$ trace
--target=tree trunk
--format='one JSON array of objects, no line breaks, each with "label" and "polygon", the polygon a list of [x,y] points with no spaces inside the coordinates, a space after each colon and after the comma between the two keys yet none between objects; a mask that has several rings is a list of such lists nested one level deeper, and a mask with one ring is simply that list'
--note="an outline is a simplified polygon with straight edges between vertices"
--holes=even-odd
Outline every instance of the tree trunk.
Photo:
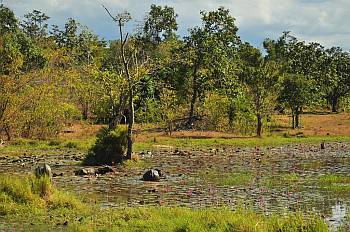
[{"label": "tree trunk", "polygon": [[259,114],[257,114],[257,130],[256,132],[258,137],[261,137],[262,127],[263,127],[262,116]]},{"label": "tree trunk", "polygon": [[299,109],[300,108],[296,107],[295,112],[295,128],[299,128],[299,117],[300,113],[299,115],[300,111],[299,113]]},{"label": "tree trunk", "polygon": [[4,130],[6,134],[8,142],[9,141],[11,140],[11,136],[9,127],[7,125],[6,127],[5,125]]},{"label": "tree trunk", "polygon": [[[132,157],[133,144],[132,137],[132,131],[134,120],[134,113],[133,96],[133,91],[132,87],[133,86],[129,86],[129,112],[128,129],[127,138],[128,142],[127,153],[126,159],[131,159]],[[129,84],[131,85],[131,83]]]},{"label": "tree trunk", "polygon": [[338,98],[336,97],[332,97],[332,103],[331,101],[332,107],[332,111],[333,113],[337,113],[338,111]]},{"label": "tree trunk", "polygon": [[88,118],[88,114],[89,104],[86,100],[86,102],[83,102],[82,106],[83,110],[82,108],[82,114],[83,120],[87,120]]},{"label": "tree trunk", "polygon": [[127,34],[125,38],[123,37],[122,26],[123,26],[122,19],[119,19],[119,23],[120,41],[122,59],[125,73],[127,78],[128,84],[128,97],[129,117],[128,123],[127,140],[127,152],[126,159],[131,159],[132,157],[133,144],[132,137],[132,133],[134,120],[134,116],[133,95],[133,83],[131,75],[130,75],[128,63],[125,56],[125,45],[127,41],[128,36]]},{"label": "tree trunk", "polygon": [[295,113],[293,107],[292,110],[292,128],[295,129]]},{"label": "tree trunk", "polygon": [[193,84],[194,85],[193,89],[193,93],[191,101],[191,104],[190,108],[188,121],[187,123],[188,127],[191,127],[194,121],[194,110],[197,97],[198,87],[197,89],[196,77],[194,77]]},{"label": "tree trunk", "polygon": [[196,102],[198,95],[198,87],[197,72],[199,68],[199,62],[195,64],[193,72],[193,91],[192,96],[191,103],[187,125],[189,128],[193,126],[192,125],[194,121],[194,110]]}]

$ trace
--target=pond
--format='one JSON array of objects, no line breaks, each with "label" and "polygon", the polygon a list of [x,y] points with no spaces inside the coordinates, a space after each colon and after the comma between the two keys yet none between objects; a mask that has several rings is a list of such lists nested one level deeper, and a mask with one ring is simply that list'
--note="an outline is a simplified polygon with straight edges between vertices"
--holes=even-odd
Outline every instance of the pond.
[{"label": "pond", "polygon": [[[59,187],[87,197],[89,200],[99,202],[103,207],[150,206],[181,206],[193,208],[218,207],[226,207],[234,209],[238,207],[252,208],[267,215],[273,213],[280,215],[289,212],[300,211],[306,215],[318,214],[325,218],[331,229],[335,230],[341,225],[347,225],[348,207],[350,203],[350,143],[328,143],[323,150],[320,145],[299,144],[276,147],[254,148],[231,148],[180,150],[169,147],[159,147],[153,151],[140,153],[141,159],[141,165],[120,166],[114,167],[115,173],[98,176],[75,176],[74,171],[80,168],[79,164],[84,154],[67,150],[28,152],[15,157],[4,154],[0,154],[0,165],[2,172],[24,174],[33,171],[37,163],[47,162],[52,168],[54,173],[64,175],[54,177],[54,183]],[[143,173],[150,168],[158,168],[165,174],[159,182],[145,182],[141,180]]]}]

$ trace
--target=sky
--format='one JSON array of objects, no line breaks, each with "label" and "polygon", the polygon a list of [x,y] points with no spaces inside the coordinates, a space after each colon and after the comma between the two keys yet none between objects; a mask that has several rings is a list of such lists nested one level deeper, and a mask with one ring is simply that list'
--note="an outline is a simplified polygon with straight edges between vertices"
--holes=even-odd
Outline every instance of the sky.
[{"label": "sky", "polygon": [[263,40],[267,38],[276,39],[285,31],[289,31],[299,39],[309,42],[317,42],[327,47],[338,46],[350,52],[350,0],[152,0],[38,0],[2,0],[4,4],[12,9],[18,18],[22,19],[24,14],[36,9],[45,13],[51,17],[48,23],[63,26],[68,17],[76,19],[83,25],[87,26],[99,36],[108,40],[115,39],[118,35],[115,25],[100,4],[105,5],[114,15],[124,11],[130,12],[133,18],[127,29],[132,30],[140,24],[150,9],[151,4],[172,6],[178,15],[177,19],[179,26],[178,33],[183,36],[187,34],[188,28],[201,25],[200,10],[208,11],[214,10],[221,6],[228,8],[236,21],[241,39],[248,42],[261,49]]}]

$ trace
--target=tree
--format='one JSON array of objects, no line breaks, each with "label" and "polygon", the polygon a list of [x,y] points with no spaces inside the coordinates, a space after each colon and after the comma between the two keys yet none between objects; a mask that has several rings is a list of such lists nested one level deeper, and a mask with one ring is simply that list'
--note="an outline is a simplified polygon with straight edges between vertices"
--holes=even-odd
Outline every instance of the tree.
[{"label": "tree", "polygon": [[177,52],[180,54],[177,60],[180,67],[180,75],[185,76],[190,88],[190,107],[187,124],[190,128],[194,121],[195,109],[197,101],[205,92],[209,88],[213,88],[218,87],[222,84],[225,77],[234,75],[235,69],[235,60],[237,48],[240,43],[240,39],[237,33],[238,29],[235,24],[235,19],[229,13],[227,9],[220,7],[217,11],[207,12],[202,11],[202,27],[196,27],[190,30],[190,35],[184,38],[184,45]]},{"label": "tree", "polygon": [[260,51],[247,43],[244,43],[240,48],[239,52],[242,64],[241,63],[242,67],[240,75],[242,81],[247,89],[248,96],[250,96],[257,121],[256,134],[260,137],[262,132],[263,124],[263,117],[265,117],[271,113],[273,109],[277,94],[276,95],[277,90],[279,75],[279,68],[275,62],[263,57]]},{"label": "tree", "polygon": [[292,109],[292,124],[293,128],[298,128],[300,120],[299,119],[303,107],[309,105],[315,104],[321,97],[321,82],[319,79],[321,76],[321,64],[323,57],[323,48],[320,44],[314,43],[307,44],[303,41],[299,41],[296,37],[291,36],[289,32],[284,32],[282,36],[276,41],[268,39],[264,41],[264,46],[268,53],[268,59],[273,60],[282,66],[282,71],[285,75],[285,78],[282,82],[282,90],[280,93],[279,102],[286,105]]},{"label": "tree", "polygon": [[349,93],[350,89],[350,53],[342,51],[342,49],[338,47],[333,47],[325,50],[325,56],[324,61],[321,66],[323,71],[323,78],[322,82],[326,98],[330,102],[331,106],[332,112],[338,112],[338,107],[339,99],[345,96]]},{"label": "tree", "polygon": [[0,4],[0,35],[2,35],[6,33],[12,33],[16,32],[17,29],[18,31],[18,21],[15,16],[13,12],[13,11],[6,7],[2,4]]},{"label": "tree", "polygon": [[163,39],[167,39],[174,35],[174,31],[178,30],[178,26],[176,20],[178,15],[174,13],[174,8],[166,6],[165,7],[159,6],[152,4],[151,9],[147,16],[146,15],[145,21],[142,32],[142,37],[144,41],[148,41],[152,43],[159,44]]},{"label": "tree", "polygon": [[282,82],[282,86],[279,97],[279,101],[284,103],[288,107],[291,109],[292,115],[292,128],[294,129],[300,127],[300,119],[299,117],[301,113],[302,109],[305,105],[309,104],[314,94],[310,90],[313,83],[306,79],[303,75],[291,74],[286,74]]},{"label": "tree", "polygon": [[78,44],[78,30],[80,25],[76,20],[72,18],[68,18],[67,22],[65,23],[64,30],[60,30],[58,26],[53,24],[51,33],[56,43],[59,47],[65,47],[69,49],[74,49]]},{"label": "tree", "polygon": [[50,17],[49,17],[44,13],[41,12],[37,10],[33,10],[33,11],[29,13],[24,15],[25,19],[21,24],[22,29],[30,38],[35,39],[40,39],[38,40],[45,38],[47,35],[47,30],[48,26],[47,21]]},{"label": "tree", "polygon": [[134,86],[137,79],[138,79],[147,72],[145,65],[148,61],[148,57],[143,54],[139,54],[136,46],[131,48],[133,49],[127,53],[127,45],[131,43],[128,33],[124,35],[123,28],[127,22],[131,21],[131,15],[127,12],[122,13],[115,16],[112,15],[107,8],[103,6],[109,15],[118,26],[120,38],[119,37],[120,52],[120,56],[124,69],[122,74],[124,75],[127,82],[128,95],[128,127],[127,138],[128,142],[126,159],[131,159],[133,147],[133,143],[132,136],[133,132],[134,116]]}]

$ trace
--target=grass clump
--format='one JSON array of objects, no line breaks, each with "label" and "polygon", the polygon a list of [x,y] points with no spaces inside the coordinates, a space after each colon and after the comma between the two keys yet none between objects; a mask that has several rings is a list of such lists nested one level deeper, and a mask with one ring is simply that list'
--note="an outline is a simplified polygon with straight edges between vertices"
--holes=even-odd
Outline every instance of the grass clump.
[{"label": "grass clump", "polygon": [[37,186],[32,185],[30,179],[26,178],[23,180],[17,177],[2,176],[1,178],[0,176],[0,191],[2,198],[0,199],[6,199],[14,202],[21,203],[27,203],[31,202],[35,200],[35,196],[32,190]]},{"label": "grass clump", "polygon": [[337,175],[328,174],[328,175],[321,176],[318,180],[319,184],[322,185],[340,184],[350,184],[350,178],[349,176],[345,176]]},{"label": "grass clump", "polygon": [[284,186],[290,186],[290,187],[294,186],[300,182],[301,180],[300,176],[298,174],[294,173],[285,173],[287,174],[282,174],[265,177],[263,180],[262,184],[268,188],[272,188]]},{"label": "grass clump", "polygon": [[123,160],[127,145],[127,131],[125,127],[121,126],[113,130],[109,130],[108,128],[102,128],[97,135],[97,138],[95,143],[91,148],[88,153],[88,154],[83,162],[86,165],[105,165],[103,164],[111,165],[122,162]]},{"label": "grass clump", "polygon": [[210,170],[212,171],[208,171],[204,172],[202,170],[199,174],[200,177],[206,181],[215,183],[215,184],[223,186],[246,186],[251,184],[254,178],[254,176],[251,172],[247,171],[239,171],[227,173],[219,170]]},{"label": "grass clump", "polygon": [[64,146],[66,148],[70,148],[70,149],[74,148],[78,148],[78,146],[79,146],[77,142],[71,141],[69,141],[65,143]]},{"label": "grass clump", "polygon": [[350,177],[341,175],[328,174],[323,176],[322,176],[317,179],[317,184],[323,189],[328,191],[337,192],[346,192],[350,191]]}]

